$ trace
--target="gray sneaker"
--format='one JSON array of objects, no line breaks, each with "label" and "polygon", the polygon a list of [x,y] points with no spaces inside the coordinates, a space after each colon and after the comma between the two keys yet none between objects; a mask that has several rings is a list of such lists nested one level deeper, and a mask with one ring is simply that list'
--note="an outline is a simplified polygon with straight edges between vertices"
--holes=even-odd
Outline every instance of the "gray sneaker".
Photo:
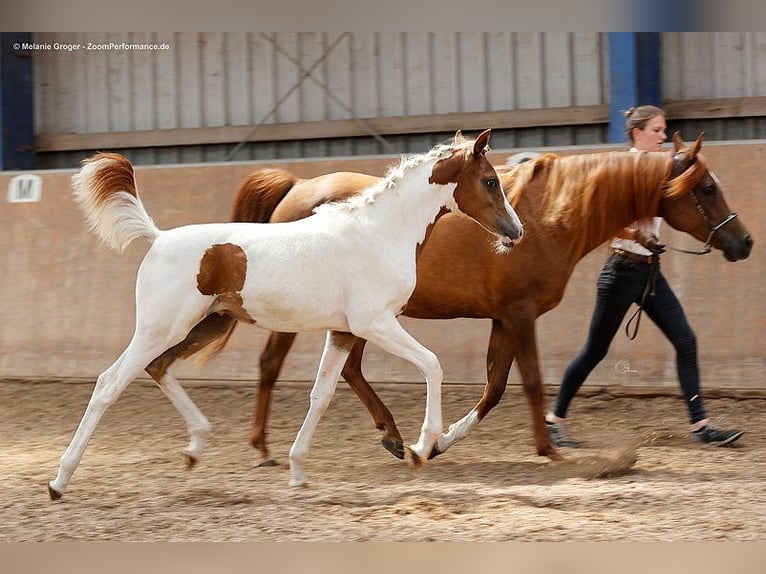
[{"label": "gray sneaker", "polygon": [[551,442],[555,447],[574,448],[578,448],[578,443],[569,437],[568,430],[565,423],[551,423],[546,420],[546,428]]},{"label": "gray sneaker", "polygon": [[745,433],[740,430],[734,430],[720,429],[710,424],[699,430],[691,433],[691,440],[714,446],[725,446],[733,444],[736,441]]}]

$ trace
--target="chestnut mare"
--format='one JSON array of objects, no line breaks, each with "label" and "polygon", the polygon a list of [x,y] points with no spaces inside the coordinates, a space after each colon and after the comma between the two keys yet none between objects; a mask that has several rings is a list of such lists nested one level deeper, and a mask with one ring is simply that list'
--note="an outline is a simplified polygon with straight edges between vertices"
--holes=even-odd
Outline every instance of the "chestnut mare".
[{"label": "chestnut mare", "polygon": [[521,222],[505,197],[496,172],[486,157],[490,129],[473,141],[457,136],[451,145],[439,145],[426,153],[404,158],[387,176],[344,202],[320,206],[310,218],[279,224],[226,223],[184,226],[162,231],[152,221],[137,194],[133,166],[121,155],[100,153],[84,161],[82,169],[72,179],[75,200],[85,213],[91,229],[108,246],[120,252],[136,237],[147,239],[152,245],[139,267],[136,284],[136,323],[134,337],[117,361],[99,376],[87,409],[61,461],[56,478],[48,484],[52,499],[62,496],[104,411],[144,368],[155,380],[187,423],[190,439],[186,454],[191,465],[199,459],[210,424],[164,365],[168,355],[174,355],[192,329],[207,317],[231,317],[269,329],[284,331],[327,330],[327,336],[307,414],[290,451],[291,487],[305,483],[303,466],[313,432],[329,402],[356,335],[372,341],[385,350],[415,364],[425,376],[427,387],[425,417],[418,442],[407,448],[407,460],[415,467],[428,457],[442,431],[441,390],[442,371],[436,356],[410,336],[396,319],[414,289],[416,277],[416,246],[423,241],[428,227],[444,207],[463,212],[510,246],[522,235]]},{"label": "chestnut mare", "polygon": [[[547,153],[516,166],[498,168],[504,189],[525,224],[525,239],[511,252],[500,254],[490,247],[478,250],[477,245],[488,245],[486,233],[463,217],[448,214],[438,220],[418,259],[416,288],[404,311],[404,315],[426,319],[491,318],[492,326],[487,355],[487,383],[480,401],[470,413],[441,436],[432,455],[442,452],[470,431],[502,398],[514,357],[518,360],[523,385],[531,410],[537,454],[558,458],[544,427],[543,391],[535,329],[536,318],[558,305],[575,266],[583,257],[628,224],[643,217],[661,215],[672,226],[722,251],[730,262],[748,257],[753,241],[739,220],[734,220],[714,175],[710,172],[700,152],[702,133],[688,149],[676,133],[672,152],[613,152],[560,157]],[[316,205],[352,194],[376,180],[373,176],[332,174],[304,181],[282,170],[265,169],[254,172],[237,193],[232,218],[236,221],[287,221],[308,216]],[[265,464],[271,464],[265,438],[271,391],[295,337],[293,333],[272,333],[260,359],[260,383],[251,442],[261,453]],[[356,340],[342,374],[371,413],[386,448],[400,459],[404,455],[402,439],[391,414],[361,374],[364,340]],[[217,351],[224,345],[236,322],[229,317],[211,319],[210,325],[200,324],[187,340],[187,350],[168,360],[187,357],[204,345]]]}]

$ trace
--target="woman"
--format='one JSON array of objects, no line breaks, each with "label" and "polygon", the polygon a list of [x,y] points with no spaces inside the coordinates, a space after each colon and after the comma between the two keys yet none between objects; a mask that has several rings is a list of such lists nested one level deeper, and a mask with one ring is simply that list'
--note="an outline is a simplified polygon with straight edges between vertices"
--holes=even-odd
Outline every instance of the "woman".
[{"label": "woman", "polygon": [[[687,321],[683,308],[659,269],[658,255],[664,251],[664,245],[658,241],[661,217],[637,222],[626,228],[611,243],[612,252],[604,264],[598,280],[596,306],[592,317],[587,341],[565,371],[553,410],[546,414],[547,429],[552,442],[555,446],[577,448],[577,443],[568,436],[566,424],[567,410],[572,399],[589,374],[606,355],[610,345],[625,315],[632,304],[640,302],[653,268],[655,273],[654,296],[645,298],[643,310],[675,347],[678,378],[688,408],[692,440],[711,445],[722,446],[732,444],[742,436],[743,431],[720,429],[711,424],[705,411],[700,389],[696,337]],[[626,111],[626,131],[632,145],[631,151],[659,151],[667,138],[664,110],[654,106],[644,105]]]}]

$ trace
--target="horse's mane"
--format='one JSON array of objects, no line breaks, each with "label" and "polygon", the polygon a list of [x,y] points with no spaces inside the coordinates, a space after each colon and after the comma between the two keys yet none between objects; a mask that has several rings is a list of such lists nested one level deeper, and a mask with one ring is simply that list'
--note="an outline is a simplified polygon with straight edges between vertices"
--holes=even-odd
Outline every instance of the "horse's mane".
[{"label": "horse's mane", "polygon": [[707,170],[704,158],[698,154],[693,164],[677,177],[670,179],[674,165],[672,153],[666,152],[636,152],[620,151],[564,156],[548,153],[519,165],[499,168],[510,203],[515,206],[535,178],[544,178],[544,191],[540,199],[543,216],[542,223],[547,226],[568,228],[575,233],[576,248],[603,242],[614,232],[614,220],[631,222],[656,216],[663,196],[672,197],[685,193],[697,183]]},{"label": "horse's mane", "polygon": [[425,153],[415,154],[402,154],[399,163],[390,167],[381,181],[348,198],[339,201],[322,204],[314,208],[314,213],[327,212],[348,212],[374,202],[377,197],[388,190],[396,187],[398,183],[408,171],[424,163],[439,159],[462,148],[473,146],[473,140],[464,139],[455,145],[438,144]]}]

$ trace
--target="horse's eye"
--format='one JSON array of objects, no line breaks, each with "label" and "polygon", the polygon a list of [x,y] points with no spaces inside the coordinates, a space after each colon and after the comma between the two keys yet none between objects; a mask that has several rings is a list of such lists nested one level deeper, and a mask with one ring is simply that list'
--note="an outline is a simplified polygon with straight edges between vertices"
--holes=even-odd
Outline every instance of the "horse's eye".
[{"label": "horse's eye", "polygon": [[486,185],[488,189],[492,190],[497,188],[499,184],[498,180],[493,178],[494,179],[489,179],[486,181]]},{"label": "horse's eye", "polygon": [[703,195],[704,194],[708,196],[709,196],[714,194],[716,190],[716,186],[712,184],[705,184],[702,188]]}]

